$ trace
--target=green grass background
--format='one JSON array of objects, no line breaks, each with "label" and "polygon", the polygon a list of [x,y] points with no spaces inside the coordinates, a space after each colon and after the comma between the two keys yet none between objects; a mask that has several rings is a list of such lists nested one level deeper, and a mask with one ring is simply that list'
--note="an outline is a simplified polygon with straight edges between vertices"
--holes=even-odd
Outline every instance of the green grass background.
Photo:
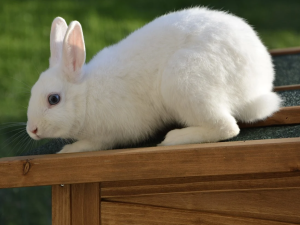
[{"label": "green grass background", "polygon": [[[256,30],[265,44],[270,49],[300,46],[300,0],[225,0],[125,0],[99,0],[95,1],[87,0],[60,1],[56,0],[45,1],[1,0],[0,5],[0,157],[13,156],[24,147],[25,143],[21,142],[17,145],[18,140],[13,138],[14,130],[8,129],[1,129],[1,124],[8,122],[26,121],[26,109],[29,97],[30,88],[37,79],[40,73],[48,67],[49,51],[49,35],[51,22],[57,16],[64,17],[69,24],[72,20],[78,20],[82,25],[85,38],[87,54],[87,62],[103,47],[117,42],[134,30],[140,27],[158,16],[167,12],[198,5],[228,11],[246,19]],[[0,190],[0,224],[6,225],[27,224],[51,224],[50,199],[49,187],[42,188],[31,188]]]}]

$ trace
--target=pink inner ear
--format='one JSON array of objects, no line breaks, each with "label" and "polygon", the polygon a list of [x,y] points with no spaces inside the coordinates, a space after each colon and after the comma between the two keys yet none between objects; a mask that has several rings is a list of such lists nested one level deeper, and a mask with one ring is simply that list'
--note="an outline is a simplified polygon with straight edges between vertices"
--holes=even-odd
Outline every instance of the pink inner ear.
[{"label": "pink inner ear", "polygon": [[73,31],[70,36],[69,40],[71,57],[72,59],[72,68],[74,72],[82,66],[85,60],[84,43],[84,42],[80,26],[76,25],[78,26],[75,26]]},{"label": "pink inner ear", "polygon": [[84,65],[85,61],[85,48],[83,36],[80,24],[77,22],[72,22],[69,27],[69,29],[67,32],[63,45],[63,60],[64,68],[63,68],[65,71],[69,81],[74,82],[80,79],[82,66]]},{"label": "pink inner ear", "polygon": [[73,60],[73,64],[72,62],[73,66],[73,71],[76,71],[76,60]]}]

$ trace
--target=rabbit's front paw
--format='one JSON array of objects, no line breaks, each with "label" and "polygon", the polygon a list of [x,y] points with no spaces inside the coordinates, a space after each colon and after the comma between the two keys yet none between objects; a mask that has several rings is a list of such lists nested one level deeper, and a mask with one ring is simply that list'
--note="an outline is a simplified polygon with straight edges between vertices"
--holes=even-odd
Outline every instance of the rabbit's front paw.
[{"label": "rabbit's front paw", "polygon": [[69,153],[76,152],[76,149],[74,152],[74,148],[73,144],[69,144],[65,145],[61,151],[57,152],[57,154],[64,153]]},{"label": "rabbit's front paw", "polygon": [[61,151],[57,153],[68,153],[79,152],[92,151],[97,150],[101,150],[101,146],[99,144],[97,145],[94,143],[87,140],[82,140],[75,142],[72,144],[65,145]]}]

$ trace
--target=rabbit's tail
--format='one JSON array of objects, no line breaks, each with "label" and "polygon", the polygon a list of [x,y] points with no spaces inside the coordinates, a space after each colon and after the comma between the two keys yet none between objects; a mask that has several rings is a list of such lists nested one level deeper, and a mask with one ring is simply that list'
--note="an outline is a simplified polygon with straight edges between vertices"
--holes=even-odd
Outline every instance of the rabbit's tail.
[{"label": "rabbit's tail", "polygon": [[248,103],[240,110],[238,114],[237,119],[243,122],[254,122],[258,120],[262,120],[270,116],[275,112],[279,110],[282,101],[280,97],[275,93],[273,92],[269,92],[271,93],[264,94],[256,98],[255,100]]}]

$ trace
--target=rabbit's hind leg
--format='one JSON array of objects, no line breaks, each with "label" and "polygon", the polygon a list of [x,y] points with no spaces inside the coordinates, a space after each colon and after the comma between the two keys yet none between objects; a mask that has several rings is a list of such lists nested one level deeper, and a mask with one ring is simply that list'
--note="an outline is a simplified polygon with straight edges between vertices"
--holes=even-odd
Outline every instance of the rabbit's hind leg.
[{"label": "rabbit's hind leg", "polygon": [[[239,134],[239,128],[235,119],[231,114],[228,103],[228,98],[221,82],[222,74],[210,74],[214,71],[208,71],[210,67],[205,66],[206,57],[205,53],[199,53],[192,50],[180,50],[174,54],[168,63],[165,69],[162,77],[161,88],[162,97],[164,105],[168,111],[168,115],[170,115],[178,122],[185,125],[186,128],[171,131],[167,134],[165,140],[159,145],[172,145],[193,143],[214,142],[231,138]],[[216,63],[215,67],[219,66]],[[218,68],[214,68],[218,71]]]},{"label": "rabbit's hind leg", "polygon": [[171,130],[166,136],[164,141],[160,145],[164,146],[167,145],[172,145],[191,144],[209,142],[216,142],[221,140],[225,140],[233,137],[239,134],[239,128],[235,120],[232,116],[229,115],[225,116],[225,114],[223,118],[215,118],[214,120],[198,126],[189,126],[185,128],[181,129]]}]

